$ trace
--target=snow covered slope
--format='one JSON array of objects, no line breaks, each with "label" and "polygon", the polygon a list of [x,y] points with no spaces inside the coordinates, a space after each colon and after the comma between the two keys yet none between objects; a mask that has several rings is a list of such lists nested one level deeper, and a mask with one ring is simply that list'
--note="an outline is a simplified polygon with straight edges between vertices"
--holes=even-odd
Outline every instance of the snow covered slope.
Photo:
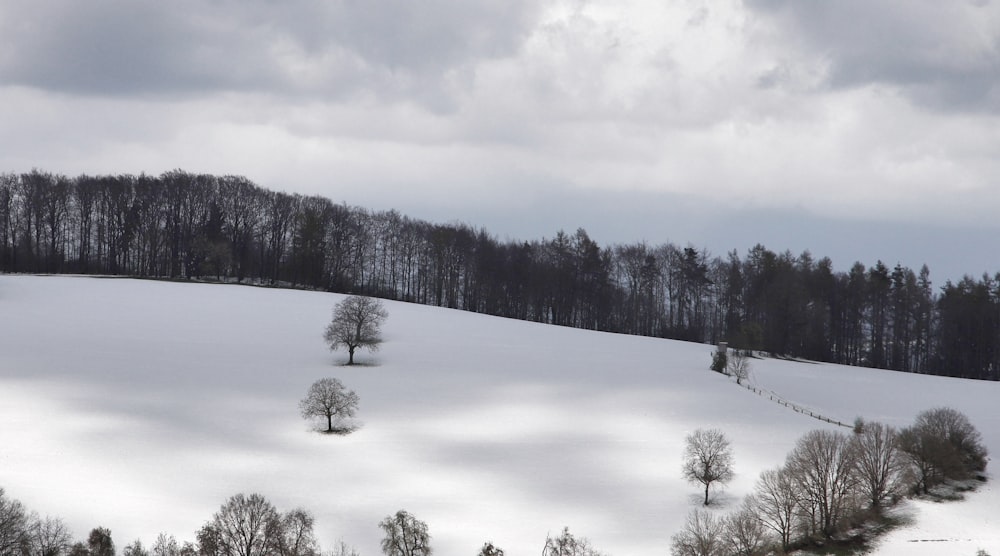
[{"label": "snow covered slope", "polygon": [[[0,276],[0,486],[38,513],[64,517],[79,538],[96,526],[110,527],[119,548],[139,537],[148,546],[162,530],[187,541],[232,493],[261,492],[282,511],[301,506],[315,513],[318,537],[327,549],[341,538],[368,556],[380,554],[378,521],[401,508],[428,523],[437,555],[472,555],[489,539],[512,555],[539,553],[546,536],[565,526],[614,556],[663,555],[689,510],[699,506],[700,490],[679,478],[683,437],[698,427],[719,427],[733,440],[738,476],[719,497],[721,512],[736,506],[763,469],[780,465],[798,437],[813,428],[832,427],[771,402],[708,370],[711,346],[574,330],[402,303],[389,303],[383,350],[358,358],[368,366],[342,367],[346,354],[329,352],[320,336],[340,295],[246,287],[95,278]],[[938,378],[826,365],[767,360],[753,362],[754,384],[844,423],[858,416],[904,426],[922,409],[945,405],[964,411],[981,431],[991,452],[1000,454],[1000,384]],[[1000,555],[1000,493],[990,484],[961,504],[910,504],[915,524],[896,531],[880,544],[878,554],[974,554],[978,547]],[[346,437],[316,435],[298,415],[297,404],[313,380],[334,375],[360,394],[360,430]]]}]

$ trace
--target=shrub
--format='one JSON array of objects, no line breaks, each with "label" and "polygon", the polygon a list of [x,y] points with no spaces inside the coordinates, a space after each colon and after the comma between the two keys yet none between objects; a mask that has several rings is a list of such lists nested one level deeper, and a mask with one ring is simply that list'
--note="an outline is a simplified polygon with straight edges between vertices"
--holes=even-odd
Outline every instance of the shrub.
[{"label": "shrub", "polygon": [[721,351],[715,351],[712,355],[712,362],[710,367],[713,371],[725,374],[727,367],[728,362],[726,353]]}]

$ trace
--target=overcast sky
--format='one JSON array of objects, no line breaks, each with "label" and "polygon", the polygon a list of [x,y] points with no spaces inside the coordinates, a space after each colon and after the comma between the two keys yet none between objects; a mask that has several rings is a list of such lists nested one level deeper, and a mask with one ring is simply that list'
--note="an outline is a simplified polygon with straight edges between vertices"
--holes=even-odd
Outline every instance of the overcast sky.
[{"label": "overcast sky", "polygon": [[326,196],[337,202],[399,212],[434,222],[462,221],[510,239],[538,239],[582,227],[600,244],[635,242],[692,244],[718,254],[755,245],[831,257],[837,269],[847,270],[853,261],[930,265],[934,281],[1000,269],[1000,2],[988,0],[840,0],[828,2],[781,0],[583,0],[526,2],[519,0],[155,0],[4,0],[0,5],[0,171],[21,172],[36,168],[73,175],[171,170],[245,175],[265,188]]}]

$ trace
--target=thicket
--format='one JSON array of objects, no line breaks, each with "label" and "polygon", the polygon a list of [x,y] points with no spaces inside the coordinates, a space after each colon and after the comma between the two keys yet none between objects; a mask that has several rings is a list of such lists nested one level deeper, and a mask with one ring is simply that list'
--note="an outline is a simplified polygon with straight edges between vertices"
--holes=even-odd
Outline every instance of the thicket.
[{"label": "thicket", "polygon": [[671,552],[675,556],[750,556],[823,546],[862,547],[890,521],[886,511],[908,495],[933,495],[939,499],[953,498],[955,492],[970,488],[968,481],[983,480],[987,454],[979,433],[964,415],[952,408],[936,408],[919,413],[913,425],[899,431],[883,423],[858,421],[853,433],[817,429],[800,438],[782,466],[762,472],[752,494],[746,496],[738,509],[721,518],[702,509],[691,512],[684,528],[672,538]]},{"label": "thicket", "polygon": [[374,211],[334,203],[326,198],[268,191],[242,177],[193,174],[177,170],[159,175],[62,176],[39,171],[0,175],[0,272],[107,274],[178,279],[208,279],[313,288],[442,306],[526,320],[623,333],[715,343],[726,340],[736,347],[836,363],[993,380],[1000,378],[1000,275],[949,282],[935,293],[926,265],[917,272],[899,265],[854,263],[847,272],[834,270],[831,260],[809,254],[775,253],[758,244],[742,257],[734,251],[718,257],[689,246],[637,243],[600,246],[583,229],[529,242],[499,241],[487,231],[462,224],[433,224],[389,211]]}]

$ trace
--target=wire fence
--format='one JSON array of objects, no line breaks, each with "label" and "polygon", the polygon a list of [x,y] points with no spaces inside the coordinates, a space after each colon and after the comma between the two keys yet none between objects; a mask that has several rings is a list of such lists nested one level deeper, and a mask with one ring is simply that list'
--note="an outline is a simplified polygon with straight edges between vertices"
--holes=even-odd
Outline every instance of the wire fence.
[{"label": "wire fence", "polygon": [[783,398],[772,391],[763,390],[748,384],[737,384],[751,391],[776,403],[801,414],[806,415],[815,419],[843,427],[853,429],[853,425],[844,423],[817,413],[807,408],[798,405]]}]

